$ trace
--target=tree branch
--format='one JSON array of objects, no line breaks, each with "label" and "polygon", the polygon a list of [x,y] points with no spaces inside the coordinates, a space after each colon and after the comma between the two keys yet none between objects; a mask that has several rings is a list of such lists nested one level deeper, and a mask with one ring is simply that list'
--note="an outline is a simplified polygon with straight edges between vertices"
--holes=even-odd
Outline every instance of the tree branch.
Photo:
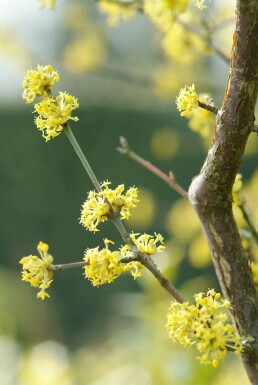
[{"label": "tree branch", "polygon": [[170,171],[169,175],[166,174],[150,162],[146,160],[131,150],[128,144],[128,142],[126,138],[122,137],[120,137],[120,143],[122,147],[118,147],[117,150],[122,154],[127,156],[132,159],[157,176],[161,179],[166,183],[180,195],[184,198],[188,199],[188,194],[176,181],[174,174]]},{"label": "tree branch", "polygon": [[233,322],[241,337],[250,344],[250,349],[241,355],[250,380],[254,384],[258,384],[258,301],[252,274],[243,250],[238,230],[232,212],[232,203],[231,192],[233,183],[242,158],[250,131],[250,127],[254,124],[254,111],[257,95],[258,81],[257,77],[258,69],[257,56],[253,54],[257,51],[258,17],[258,0],[237,0],[237,17],[232,50],[229,76],[222,107],[217,116],[217,123],[214,141],[199,176],[194,179],[189,190],[189,199],[199,217],[211,251],[216,272],[224,295],[232,304],[231,314]]}]

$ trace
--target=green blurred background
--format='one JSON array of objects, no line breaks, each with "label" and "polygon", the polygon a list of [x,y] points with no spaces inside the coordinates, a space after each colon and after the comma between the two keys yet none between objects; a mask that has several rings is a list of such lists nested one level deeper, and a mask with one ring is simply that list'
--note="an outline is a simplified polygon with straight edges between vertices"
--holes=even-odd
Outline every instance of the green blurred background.
[{"label": "green blurred background", "polygon": [[[80,268],[56,273],[50,291],[51,299],[43,302],[36,299],[36,290],[21,281],[19,261],[23,256],[36,253],[37,243],[41,240],[49,244],[56,264],[82,260],[84,249],[101,245],[106,236],[120,246],[121,240],[112,225],[106,222],[95,235],[86,231],[79,223],[80,208],[92,186],[88,177],[64,134],[46,144],[33,123],[32,107],[25,105],[21,99],[21,83],[26,70],[40,64],[52,64],[62,77],[55,89],[70,92],[80,99],[79,123],[73,123],[71,128],[100,181],[110,180],[113,186],[123,183],[128,187],[135,185],[140,189],[141,205],[128,225],[128,231],[159,232],[164,235],[168,250],[156,258],[157,265],[190,300],[195,292],[218,286],[200,227],[191,208],[161,181],[137,164],[117,152],[121,135],[127,138],[131,148],[166,172],[173,171],[181,185],[187,189],[193,177],[198,174],[212,137],[202,138],[187,127],[187,120],[181,118],[175,108],[174,99],[189,73],[201,92],[210,92],[219,106],[222,100],[228,67],[215,56],[206,56],[187,67],[166,58],[160,47],[159,36],[150,22],[139,16],[135,20],[112,29],[106,26],[104,16],[99,14],[96,4],[83,2],[88,20],[86,31],[72,25],[69,15],[77,9],[69,8],[73,2],[59,0],[56,11],[38,10],[36,1],[30,0],[25,6],[22,1],[1,6],[5,20],[0,35],[2,102],[1,107],[0,200],[1,204],[0,245],[1,254],[0,277],[0,371],[1,385],[82,384],[107,385],[162,384],[227,384],[232,375],[242,384],[246,382],[239,360],[231,357],[222,364],[221,371],[200,365],[196,362],[194,349],[184,350],[168,341],[164,326],[170,299],[147,272],[141,280],[134,281],[130,276],[121,277],[113,284],[94,289],[84,277]],[[91,29],[99,35],[105,49],[100,60],[85,68],[64,60],[66,46]],[[257,145],[254,137],[249,145],[242,172],[247,180],[255,171],[257,160]],[[165,68],[179,83],[179,89],[173,82],[170,89],[158,88],[159,75]]]}]

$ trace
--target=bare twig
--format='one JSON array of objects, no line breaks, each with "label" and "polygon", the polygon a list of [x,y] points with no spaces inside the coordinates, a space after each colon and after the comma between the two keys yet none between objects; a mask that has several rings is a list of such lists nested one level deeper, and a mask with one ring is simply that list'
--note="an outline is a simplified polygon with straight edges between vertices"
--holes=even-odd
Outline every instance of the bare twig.
[{"label": "bare twig", "polygon": [[215,104],[212,103],[208,104],[198,100],[198,103],[199,107],[200,107],[215,114],[216,116],[219,110],[215,105]]},{"label": "bare twig", "polygon": [[133,256],[125,257],[121,258],[121,262],[126,263],[132,262],[133,261],[137,261],[141,263],[143,265],[153,274],[160,284],[161,286],[175,298],[177,302],[181,303],[186,302],[186,301],[177,289],[170,283],[166,277],[164,277],[157,267],[152,258],[143,254],[139,253],[138,254],[137,256]]},{"label": "bare twig", "polygon": [[89,264],[89,262],[83,261],[78,261],[80,262],[76,262],[64,264],[50,265],[49,269],[47,270],[54,271],[60,271],[73,268],[82,267]]},{"label": "bare twig", "polygon": [[150,162],[146,160],[140,156],[130,149],[127,139],[123,137],[120,137],[120,141],[121,147],[116,148],[121,154],[125,155],[134,160],[148,170],[157,176],[161,179],[166,183],[180,195],[185,198],[188,199],[188,193],[176,182],[174,174],[170,171],[169,175],[166,174]]}]

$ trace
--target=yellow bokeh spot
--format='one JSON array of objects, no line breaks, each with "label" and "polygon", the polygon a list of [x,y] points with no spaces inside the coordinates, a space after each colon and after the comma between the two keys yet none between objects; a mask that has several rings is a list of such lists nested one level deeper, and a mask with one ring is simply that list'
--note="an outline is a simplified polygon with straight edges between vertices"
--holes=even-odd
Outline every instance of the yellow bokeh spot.
[{"label": "yellow bokeh spot", "polygon": [[158,130],[152,135],[150,147],[151,147],[151,150],[155,157],[159,160],[168,160],[174,157],[178,152],[179,146],[179,142],[178,135],[169,128],[163,128]]},{"label": "yellow bokeh spot", "polygon": [[152,192],[149,190],[141,188],[139,192],[139,202],[137,206],[134,210],[133,214],[130,218],[128,223],[131,228],[138,231],[145,230],[152,224],[154,217],[156,213],[156,205],[154,197]]},{"label": "yellow bokeh spot", "polygon": [[198,236],[191,242],[188,253],[188,257],[192,265],[196,268],[203,268],[207,266],[211,263],[211,258],[210,253],[207,242],[202,233]]},{"label": "yellow bokeh spot", "polygon": [[171,208],[167,216],[166,224],[166,228],[167,232],[173,236],[178,240],[183,242],[191,240],[201,229],[199,221],[196,214],[194,210],[188,201],[184,200],[178,200]]}]

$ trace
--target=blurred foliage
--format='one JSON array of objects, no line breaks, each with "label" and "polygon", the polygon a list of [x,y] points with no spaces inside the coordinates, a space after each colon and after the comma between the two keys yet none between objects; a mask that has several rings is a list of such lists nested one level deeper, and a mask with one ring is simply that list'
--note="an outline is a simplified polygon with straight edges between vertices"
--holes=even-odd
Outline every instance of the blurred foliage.
[{"label": "blurred foliage", "polygon": [[[0,376],[2,385],[53,385],[61,383],[65,385],[176,384],[224,385],[234,379],[234,385],[248,383],[238,358],[230,356],[218,370],[198,364],[191,349],[185,350],[169,341],[164,327],[166,313],[170,300],[160,287],[147,272],[141,280],[134,281],[131,277],[121,277],[115,284],[95,289],[83,278],[81,269],[56,273],[51,290],[51,300],[43,303],[36,299],[36,291],[20,281],[20,258],[35,252],[39,240],[49,243],[56,264],[82,260],[84,249],[98,246],[106,236],[120,244],[121,240],[110,223],[103,224],[100,234],[92,235],[79,225],[80,208],[92,186],[64,134],[47,145],[35,128],[29,108],[14,105],[20,98],[22,77],[25,69],[50,62],[62,75],[62,86],[79,97],[81,106],[78,115],[81,121],[72,127],[77,138],[100,180],[110,179],[114,185],[123,183],[128,187],[134,185],[140,188],[140,204],[127,224],[130,231],[161,232],[165,237],[167,249],[154,260],[163,273],[189,298],[196,292],[218,287],[207,246],[199,223],[191,206],[155,176],[115,151],[120,134],[127,137],[133,150],[152,162],[166,172],[173,171],[181,185],[187,188],[191,180],[199,171],[211,142],[212,130],[206,139],[187,129],[188,122],[175,113],[174,99],[180,88],[194,79],[200,92],[209,92],[219,105],[227,75],[227,66],[218,62],[204,44],[195,38],[195,46],[205,52],[204,58],[197,57],[193,48],[179,62],[174,59],[174,50],[184,49],[192,38],[190,33],[185,34],[177,27],[177,37],[184,40],[173,49],[162,51],[161,44],[167,46],[164,36],[139,14],[128,24],[109,29],[104,22],[107,17],[99,13],[95,2],[64,2],[58,0],[56,12],[48,10],[23,14],[23,25],[27,24],[27,32],[23,36],[18,29],[2,26],[0,33],[0,50],[3,59],[2,85],[13,81],[14,95],[9,107],[1,107],[1,128],[2,146],[0,156],[1,206],[0,241],[1,258],[0,273]],[[206,11],[201,21],[197,10],[185,16],[185,22],[205,23],[205,18],[211,15],[215,30],[213,39],[229,55],[232,36],[233,1]],[[258,142],[253,134],[249,140],[246,154],[241,170],[244,177],[243,195],[256,226],[258,222],[257,190],[258,174],[256,170]],[[248,258],[258,259],[258,248],[255,243],[244,240]],[[234,209],[240,229],[248,230],[238,207]],[[115,22],[111,10],[108,19],[110,24]]]}]

